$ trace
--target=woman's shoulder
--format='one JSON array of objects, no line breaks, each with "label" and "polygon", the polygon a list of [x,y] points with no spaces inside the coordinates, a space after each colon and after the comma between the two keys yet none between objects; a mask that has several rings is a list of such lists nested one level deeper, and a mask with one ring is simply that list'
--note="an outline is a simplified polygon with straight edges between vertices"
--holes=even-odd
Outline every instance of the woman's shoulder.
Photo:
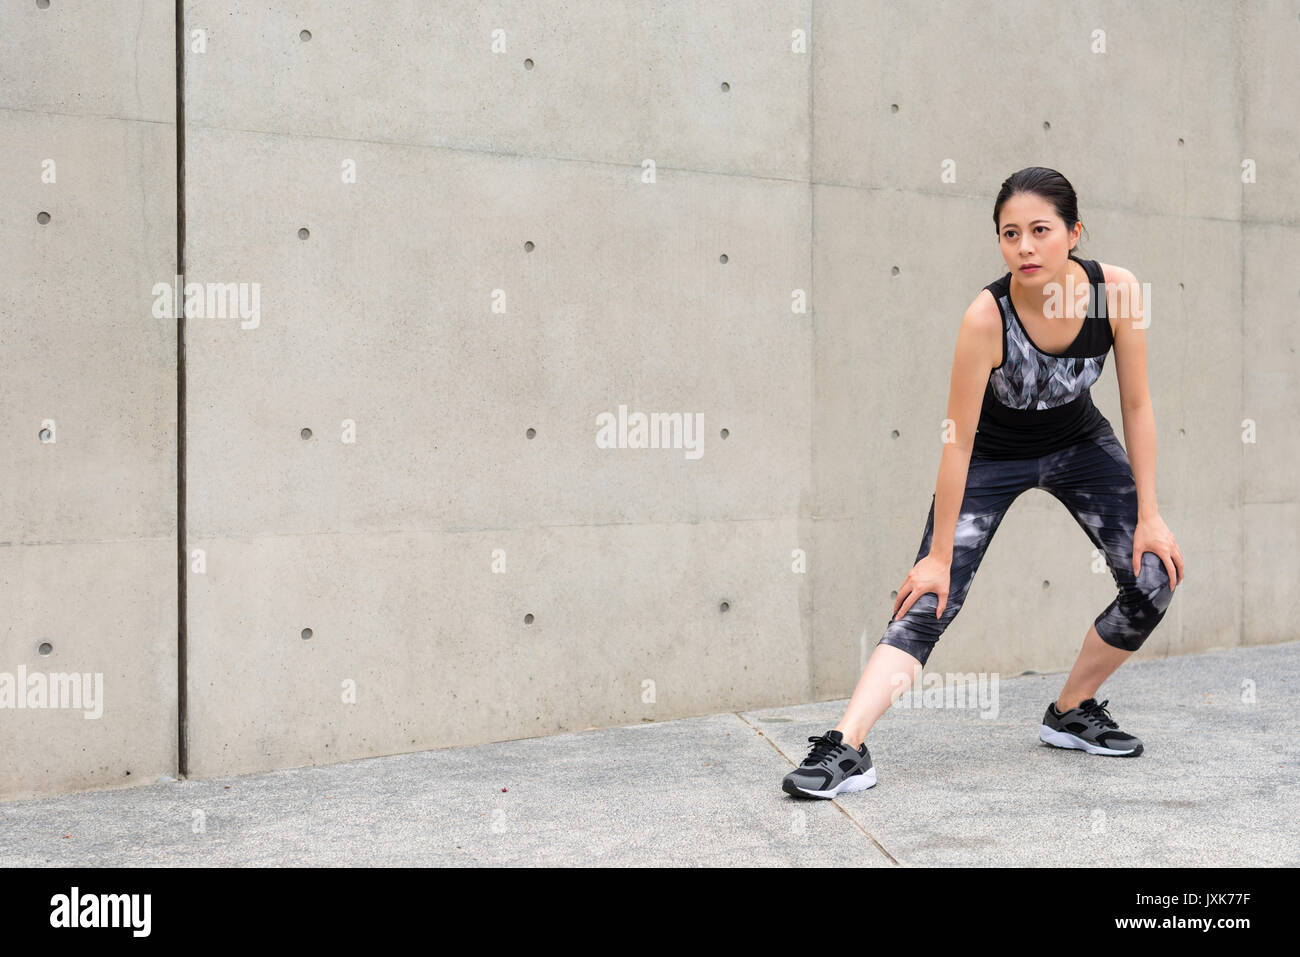
[{"label": "woman's shoulder", "polygon": [[966,310],[965,317],[978,328],[987,329],[1000,328],[1002,323],[1001,309],[992,290],[996,283],[981,288]]},{"label": "woman's shoulder", "polygon": [[1003,318],[1000,306],[988,287],[984,287],[976,296],[967,308],[963,316],[963,324],[975,332],[978,338],[991,344],[996,342],[1000,350],[1003,331]]},{"label": "woman's shoulder", "polygon": [[1094,260],[1101,270],[1108,289],[1119,283],[1130,282],[1135,282],[1136,278],[1132,272],[1123,266],[1109,264]]},{"label": "woman's shoulder", "polygon": [[958,356],[966,356],[959,361],[975,362],[974,356],[978,355],[981,362],[985,359],[989,360],[984,369],[998,368],[1003,362],[1004,325],[1001,308],[989,288],[985,287],[979,291],[964,313],[962,321],[962,329],[958,337]]},{"label": "woman's shoulder", "polygon": [[1107,299],[1107,314],[1112,330],[1112,338],[1115,330],[1116,317],[1126,311],[1125,303],[1129,302],[1130,291],[1136,289],[1137,279],[1131,271],[1123,266],[1095,261],[1102,273]]}]

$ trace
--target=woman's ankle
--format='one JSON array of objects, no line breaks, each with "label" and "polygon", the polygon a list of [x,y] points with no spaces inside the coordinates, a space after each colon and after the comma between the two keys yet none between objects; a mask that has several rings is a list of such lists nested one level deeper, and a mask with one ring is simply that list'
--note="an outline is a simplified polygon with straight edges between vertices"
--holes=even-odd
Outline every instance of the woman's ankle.
[{"label": "woman's ankle", "polygon": [[841,739],[845,745],[856,749],[860,748],[866,736],[856,729],[851,728],[847,729],[837,725],[835,729],[841,731]]}]

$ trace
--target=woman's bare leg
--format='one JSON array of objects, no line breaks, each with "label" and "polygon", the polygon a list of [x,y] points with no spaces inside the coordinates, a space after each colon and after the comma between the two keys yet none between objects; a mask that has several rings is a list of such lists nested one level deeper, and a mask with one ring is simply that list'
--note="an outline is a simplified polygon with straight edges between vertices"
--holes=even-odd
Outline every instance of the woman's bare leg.
[{"label": "woman's bare leg", "polygon": [[857,748],[876,721],[891,705],[902,692],[911,688],[922,667],[920,661],[907,652],[890,644],[878,643],[873,652],[854,691],[844,714],[834,729],[840,731],[845,744]]},{"label": "woman's bare leg", "polygon": [[1056,702],[1058,710],[1065,711],[1076,707],[1084,700],[1095,697],[1101,685],[1133,652],[1117,648],[1104,642],[1098,634],[1094,623],[1085,637],[1082,649],[1068,676],[1064,686]]}]

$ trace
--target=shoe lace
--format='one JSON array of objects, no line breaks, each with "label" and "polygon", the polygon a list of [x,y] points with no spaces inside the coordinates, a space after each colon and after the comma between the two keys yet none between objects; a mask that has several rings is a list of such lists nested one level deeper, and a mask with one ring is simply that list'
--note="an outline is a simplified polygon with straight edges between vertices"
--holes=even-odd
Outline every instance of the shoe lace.
[{"label": "shoe lace", "polygon": [[1106,707],[1109,704],[1108,699],[1098,704],[1094,701],[1092,705],[1080,709],[1087,715],[1091,715],[1102,727],[1118,728],[1118,724],[1112,719]]},{"label": "shoe lace", "polygon": [[812,745],[811,751],[802,764],[806,765],[815,765],[820,763],[824,758],[842,746],[836,742],[827,733],[820,736],[811,736],[807,739]]}]

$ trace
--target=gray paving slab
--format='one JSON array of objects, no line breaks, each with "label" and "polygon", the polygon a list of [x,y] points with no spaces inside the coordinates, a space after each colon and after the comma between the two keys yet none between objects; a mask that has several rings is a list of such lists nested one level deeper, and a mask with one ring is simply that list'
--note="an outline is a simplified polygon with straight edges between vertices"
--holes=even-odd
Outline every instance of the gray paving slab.
[{"label": "gray paving slab", "polygon": [[1147,751],[1136,759],[1105,758],[1047,747],[1036,738],[1041,714],[1064,680],[1063,674],[1000,678],[988,707],[894,707],[868,735],[880,782],[875,788],[829,801],[800,801],[780,792],[780,778],[806,754],[807,738],[834,724],[844,700],[626,726],[288,770],[0,803],[0,866],[507,865],[687,866],[1284,865],[1300,865],[1300,745],[1294,708],[1300,686],[1300,642],[1128,664],[1107,682],[1101,693],[1124,728],[1142,736]]},{"label": "gray paving slab", "polygon": [[4,866],[299,865],[667,865],[706,866],[730,864],[836,866],[889,862],[843,809],[824,802],[793,807],[778,782],[790,764],[765,738],[737,716],[729,713],[675,721],[596,730],[202,781],[189,781],[0,804],[0,861]]},{"label": "gray paving slab", "polygon": [[[1300,642],[1129,663],[1104,683],[1100,696],[1123,728],[1144,740],[1144,754],[1134,758],[1111,758],[1051,747],[1037,739],[1043,713],[1063,685],[1065,674],[1023,676],[997,681],[996,713],[986,717],[975,707],[892,708],[867,736],[879,783],[868,791],[844,795],[835,800],[901,864],[918,866],[1067,866],[1076,864],[1134,866],[1300,866],[1300,742],[1296,706],[1300,696]],[[749,713],[787,754],[807,746],[805,738],[835,724],[845,701]]]}]

